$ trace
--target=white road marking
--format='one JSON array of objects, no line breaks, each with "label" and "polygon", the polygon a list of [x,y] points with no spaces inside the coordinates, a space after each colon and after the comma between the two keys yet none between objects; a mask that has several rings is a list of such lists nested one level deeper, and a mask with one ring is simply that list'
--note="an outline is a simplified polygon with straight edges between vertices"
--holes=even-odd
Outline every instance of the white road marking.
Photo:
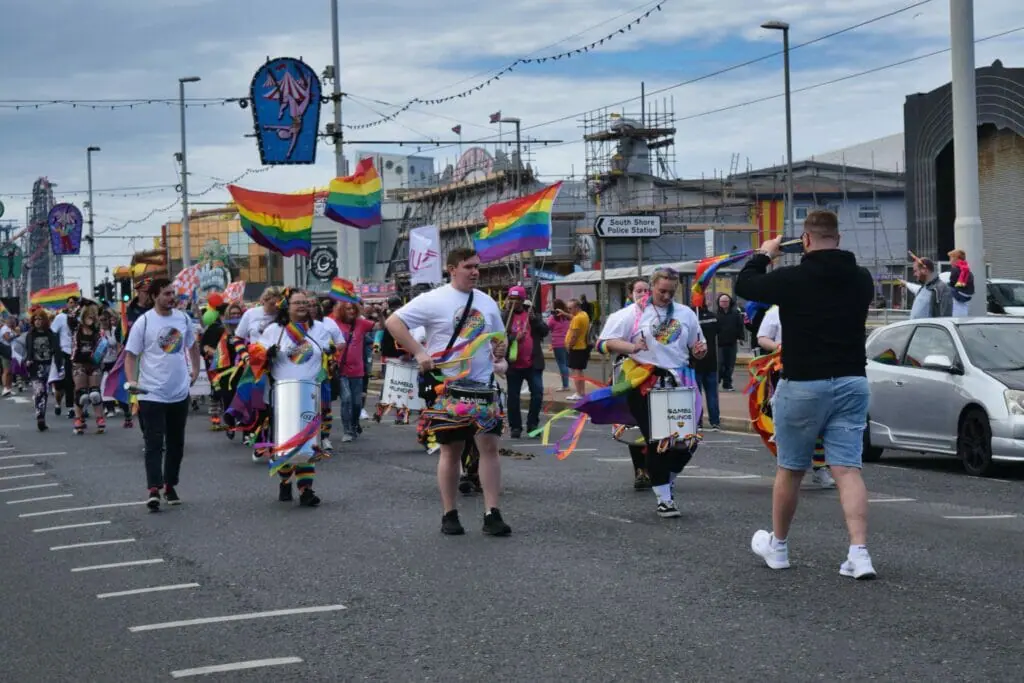
[{"label": "white road marking", "polygon": [[12,501],[7,501],[6,504],[11,505],[36,502],[73,497],[73,494],[61,494],[59,495],[47,496],[34,498],[14,500]]},{"label": "white road marking", "polygon": [[67,455],[67,452],[47,452],[49,453],[26,454],[0,456],[0,460],[16,459],[33,458],[37,458],[54,456]]},{"label": "white road marking", "polygon": [[[22,474],[0,477],[0,481],[14,480],[19,479],[46,476],[46,472],[42,472],[38,473]],[[29,465],[30,468],[33,465]]]},{"label": "white road marking", "polygon": [[97,599],[106,599],[116,597],[120,597],[177,590],[193,588],[197,588],[201,585],[197,583],[187,583],[181,584],[167,585],[113,592],[97,594]]},{"label": "white road marking", "polygon": [[19,465],[14,465],[0,466],[0,470],[19,469],[35,467],[37,466],[34,464],[23,464]]},{"label": "white road marking", "polygon": [[287,657],[252,660],[173,671],[171,673],[172,678],[181,678],[205,675],[209,674],[285,665],[303,663],[302,658],[294,657]]},{"label": "white road marking", "polygon": [[760,475],[747,474],[729,475],[693,475],[681,474],[679,478],[710,479],[720,479],[724,480],[741,479],[749,480],[750,479],[761,479]]},{"label": "white road marking", "polygon": [[335,611],[347,609],[344,605],[337,604],[303,608],[294,608],[220,616],[150,624],[130,627],[128,630],[132,633],[160,630],[198,625],[249,620],[274,617]]},{"label": "white road marking", "polygon": [[55,487],[59,486],[59,483],[50,483],[46,484],[31,485],[1,489],[0,488],[0,493],[13,492],[32,489],[48,488]]},{"label": "white road marking", "polygon": [[632,462],[632,458],[626,457],[624,458],[594,458],[594,460],[598,462],[613,463]]},{"label": "white road marking", "polygon": [[973,515],[951,516],[943,516],[944,519],[957,520],[982,520],[1005,519],[1012,519],[1017,517],[1019,515],[1013,514],[998,514],[994,515]]},{"label": "white road marking", "polygon": [[0,451],[11,451],[15,450],[15,447],[0,447]]},{"label": "white road marking", "polygon": [[910,498],[876,498],[872,499],[868,499],[868,503],[895,503],[912,502],[916,502],[916,499]]},{"label": "white road marking", "polygon": [[98,565],[84,566],[71,569],[71,572],[80,572],[100,570],[125,567],[149,565],[162,563],[166,560],[160,558],[152,559],[131,561]]},{"label": "white road marking", "polygon": [[750,452],[760,452],[764,450],[764,449],[755,448],[741,447],[733,447],[734,450],[740,450]]},{"label": "white road marking", "polygon": [[144,505],[146,501],[132,501],[134,502],[103,504],[98,505],[51,510],[20,514],[19,518],[31,517],[49,515],[71,512],[87,511],[97,509]]},{"label": "white road marking", "polygon": [[49,549],[52,551],[58,551],[72,549],[122,544],[135,542],[136,539],[132,538],[128,538],[124,539],[106,540],[102,541],[84,542],[80,543],[54,546]]},{"label": "white road marking", "polygon": [[82,528],[97,526],[108,525],[112,522],[108,520],[106,521],[102,521],[74,524],[57,526],[34,529],[33,533],[39,533],[63,530]]},{"label": "white road marking", "polygon": [[702,443],[707,444],[724,444],[739,443],[743,443],[743,441],[738,439],[732,440],[718,440],[710,439],[705,437],[702,441]]},{"label": "white road marking", "polygon": [[589,515],[609,520],[623,523],[632,525],[633,521],[628,519],[614,516],[601,514],[593,511],[588,511]]}]

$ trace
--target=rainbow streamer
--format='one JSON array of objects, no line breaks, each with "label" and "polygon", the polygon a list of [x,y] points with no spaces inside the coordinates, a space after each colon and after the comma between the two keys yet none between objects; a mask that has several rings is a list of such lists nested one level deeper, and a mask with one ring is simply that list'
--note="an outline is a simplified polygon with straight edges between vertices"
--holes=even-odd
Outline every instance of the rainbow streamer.
[{"label": "rainbow streamer", "polygon": [[[691,304],[696,307],[702,307],[705,300],[704,296],[718,270],[726,266],[737,263],[755,254],[757,250],[751,249],[714,256],[699,260],[696,266],[693,285],[691,289]],[[802,253],[802,240],[791,240],[780,244],[782,253]]]},{"label": "rainbow streamer", "polygon": [[31,294],[30,301],[30,306],[39,306],[48,310],[60,310],[66,306],[69,298],[74,297],[81,298],[81,290],[78,284],[73,283],[56,287],[39,290]]},{"label": "rainbow streamer", "polygon": [[366,229],[381,223],[381,208],[382,184],[371,157],[366,157],[359,162],[353,175],[334,179],[330,182],[328,195],[325,204],[325,216],[339,223],[359,229]]},{"label": "rainbow streamer", "polygon": [[[777,449],[773,417],[771,407],[771,400],[775,391],[777,379],[781,376],[782,366],[781,347],[770,354],[752,359],[748,366],[751,378],[746,389],[748,396],[748,408],[752,427],[759,436],[773,457],[777,457]],[[819,436],[816,442],[812,460],[816,469],[825,465],[823,437]]]}]

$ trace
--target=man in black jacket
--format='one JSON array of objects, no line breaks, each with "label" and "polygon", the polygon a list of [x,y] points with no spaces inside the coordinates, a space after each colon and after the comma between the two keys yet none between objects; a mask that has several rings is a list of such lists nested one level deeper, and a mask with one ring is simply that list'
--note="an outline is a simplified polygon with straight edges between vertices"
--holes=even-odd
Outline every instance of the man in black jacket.
[{"label": "man in black jacket", "polygon": [[850,539],[849,554],[840,567],[840,575],[862,580],[876,577],[867,548],[867,491],[861,475],[862,437],[866,424],[869,394],[864,341],[867,309],[874,296],[873,279],[867,270],[857,265],[854,254],[839,249],[838,217],[832,212],[819,210],[808,213],[801,238],[805,252],[799,265],[766,272],[773,259],[779,255],[781,238],[766,241],[740,272],[735,288],[738,296],[778,307],[786,336],[782,351],[782,374],[773,399],[773,415],[778,456],[773,495],[773,532],[760,530],[752,537],[751,548],[772,570],[789,568],[787,539],[798,502],[800,484],[806,470],[810,468],[817,435],[823,434],[826,459],[837,485]]},{"label": "man in black jacket", "polygon": [[744,338],[744,321],[731,296],[722,293],[718,298],[718,310],[717,314],[718,326],[717,342],[718,362],[718,380],[721,384],[724,391],[733,391],[733,375],[736,363],[739,341]]}]

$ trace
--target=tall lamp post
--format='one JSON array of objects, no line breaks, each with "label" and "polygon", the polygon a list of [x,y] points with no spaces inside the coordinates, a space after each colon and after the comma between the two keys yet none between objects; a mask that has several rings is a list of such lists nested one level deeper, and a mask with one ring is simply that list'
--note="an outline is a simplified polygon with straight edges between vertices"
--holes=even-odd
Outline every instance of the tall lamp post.
[{"label": "tall lamp post", "polygon": [[191,264],[190,239],[188,199],[188,178],[186,148],[186,117],[185,94],[185,84],[199,82],[201,77],[194,76],[179,78],[179,99],[181,143],[181,166],[182,172],[181,181],[182,213],[182,251],[183,269],[188,268]]},{"label": "tall lamp post", "polygon": [[95,259],[94,228],[93,183],[92,182],[92,165],[91,161],[92,153],[101,151],[99,147],[90,145],[87,149],[87,171],[88,193],[88,230],[89,252],[89,291],[94,291],[96,286]]},{"label": "tall lamp post", "polygon": [[790,228],[790,234],[785,237],[792,237],[795,233],[795,213],[793,183],[792,123],[791,116],[791,92],[790,79],[789,36],[790,25],[782,21],[773,20],[764,22],[761,27],[765,29],[782,31],[783,39],[785,105],[786,129],[787,165],[787,196],[786,211]]}]

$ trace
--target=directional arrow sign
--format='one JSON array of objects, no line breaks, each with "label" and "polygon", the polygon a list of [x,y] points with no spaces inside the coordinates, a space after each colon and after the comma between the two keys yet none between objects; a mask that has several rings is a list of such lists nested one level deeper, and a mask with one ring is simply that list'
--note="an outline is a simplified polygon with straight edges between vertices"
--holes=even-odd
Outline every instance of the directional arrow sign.
[{"label": "directional arrow sign", "polygon": [[656,215],[602,215],[595,218],[594,231],[599,238],[655,238],[661,236],[661,217]]}]

